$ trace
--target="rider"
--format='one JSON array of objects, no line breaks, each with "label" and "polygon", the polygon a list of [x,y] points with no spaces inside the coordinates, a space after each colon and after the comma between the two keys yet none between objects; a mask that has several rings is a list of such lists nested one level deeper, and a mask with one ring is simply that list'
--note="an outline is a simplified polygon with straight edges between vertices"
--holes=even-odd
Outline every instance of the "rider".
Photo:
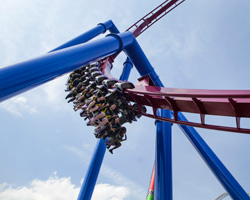
[{"label": "rider", "polygon": [[107,123],[109,118],[114,116],[114,115],[118,114],[117,107],[115,104],[110,105],[109,103],[106,103],[105,107],[102,110],[101,108],[101,112],[96,115],[96,116],[87,123],[87,125],[94,125],[96,120],[102,119],[102,122],[99,124],[97,129],[96,130],[100,127]]},{"label": "rider", "polygon": [[105,143],[107,147],[108,150],[111,146],[115,146],[113,148],[108,151],[112,154],[113,154],[113,150],[118,148],[122,145],[121,142],[127,140],[126,129],[125,127],[121,127],[119,131],[119,132],[116,133],[115,137],[109,137],[107,141]]},{"label": "rider", "polygon": [[101,127],[96,130],[95,134],[97,138],[103,137],[103,141],[104,140],[108,137],[115,136],[115,132],[121,128],[120,119],[118,116],[114,116],[116,117],[112,117],[108,119],[108,123],[107,123]]}]

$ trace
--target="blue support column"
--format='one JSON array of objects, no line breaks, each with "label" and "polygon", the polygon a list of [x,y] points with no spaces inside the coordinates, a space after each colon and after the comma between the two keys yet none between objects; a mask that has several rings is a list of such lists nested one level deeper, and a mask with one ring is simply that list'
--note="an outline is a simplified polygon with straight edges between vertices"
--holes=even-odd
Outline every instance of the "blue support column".
[{"label": "blue support column", "polygon": [[105,154],[106,148],[105,144],[104,144],[103,140],[99,139],[99,141],[97,142],[95,150],[90,163],[83,183],[77,200],[90,200],[92,196],[93,191],[96,183],[103,159]]},{"label": "blue support column", "polygon": [[[101,138],[99,140],[96,145],[96,148],[93,155],[83,183],[77,200],[90,200],[92,196],[93,192],[98,176],[101,166],[105,154],[106,148],[106,146]],[[129,77],[130,73],[131,72],[127,72],[126,75],[127,79]],[[122,77],[119,79],[123,81],[125,80],[124,77]]]},{"label": "blue support column", "polygon": [[104,33],[108,30],[112,33],[119,33],[118,29],[117,28],[112,21],[113,20],[109,20],[109,21],[102,23],[99,24],[95,27],[77,37],[69,41],[50,51],[51,52],[55,51],[69,47],[80,44],[84,43],[99,35],[100,34]]},{"label": "blue support column", "polygon": [[[218,179],[222,185],[227,191],[233,199],[239,200],[246,199],[250,199],[250,198],[247,194],[234,178],[231,174],[222,163],[205,142],[201,137],[195,130],[193,127],[183,126],[184,125],[179,125],[189,139],[213,172]],[[163,86],[158,76],[152,67],[147,59],[145,59],[142,51],[136,41],[125,50],[127,54],[134,64],[137,69],[141,75],[149,74],[151,78],[154,82],[156,86]],[[156,184],[159,183],[155,191],[157,200],[161,200],[171,198],[171,197],[163,196],[167,194],[163,192],[164,188],[170,192],[172,192],[166,180],[163,185],[159,185],[162,179],[158,176],[164,174],[159,167],[162,164],[158,164],[158,167],[156,167]],[[159,156],[158,158],[158,154],[156,151],[156,164],[165,156]],[[178,116],[181,120],[187,120],[182,113],[179,113]],[[161,127],[161,123],[157,123],[157,129],[160,133]],[[169,155],[166,151],[165,158]],[[161,145],[161,143],[157,143],[157,145]],[[162,147],[160,151],[164,151]],[[165,140],[166,142],[169,138]]]},{"label": "blue support column", "polygon": [[[193,145],[203,159],[211,170],[222,185],[229,194],[233,200],[250,200],[250,198],[244,190],[224,165],[219,159],[216,155],[206,143],[194,128],[189,126],[179,125],[182,130]],[[179,120],[188,121],[182,113],[178,113],[178,116]]]},{"label": "blue support column", "polygon": [[[233,199],[237,200],[250,199],[250,198],[247,194],[222,163],[205,142],[201,137],[195,130],[193,127],[183,126],[185,125],[179,125],[199,153],[223,186],[227,191]],[[141,75],[149,74],[151,78],[154,82],[156,86],[163,86],[158,76],[150,65],[149,61],[144,58],[142,51],[135,41],[133,44],[126,49],[126,53],[130,58]],[[164,192],[162,192],[161,188],[156,188],[156,199],[162,199],[160,200],[166,199],[171,197],[164,197]],[[158,176],[163,174],[163,173],[159,167],[156,167],[156,185],[159,180],[161,178]],[[178,116],[180,120],[187,120],[182,113],[179,113]],[[166,181],[162,187],[171,192]],[[161,127],[158,128],[161,124],[160,122],[159,125],[157,124],[157,129],[160,133]],[[156,160],[156,166],[159,161]],[[168,155],[166,152],[166,157]],[[164,156],[159,157],[163,158]],[[158,159],[158,155],[157,156]]]},{"label": "blue support column", "polygon": [[163,86],[163,84],[159,78],[159,77],[150,63],[140,46],[136,40],[135,38],[133,44],[127,47],[124,51],[130,59],[142,77],[143,76],[148,74],[151,78],[156,86],[164,87]]},{"label": "blue support column", "polygon": [[101,39],[92,41],[87,43],[77,45],[60,50],[55,51],[44,55],[34,59],[6,67],[0,69],[0,102],[6,99],[31,89],[42,84],[52,80],[66,73],[73,71],[81,66],[93,61],[103,58],[118,52],[132,44],[134,38],[133,34],[129,32],[119,34],[118,36],[111,35]]},{"label": "blue support column", "polygon": [[[157,122],[156,147],[156,151],[155,174],[155,184],[154,199],[157,200],[170,200],[173,198],[172,189],[172,153],[171,128],[171,124],[166,122],[158,121]],[[160,110],[160,113],[158,112],[160,116],[170,117],[170,113],[166,110]]]},{"label": "blue support column", "polygon": [[[156,148],[155,171],[155,193],[154,200],[172,200],[172,160],[171,137],[171,124],[166,122],[157,122]],[[124,50],[135,66],[141,76],[147,75],[148,74],[151,78],[155,85],[158,86],[163,87],[163,83],[162,83],[154,69],[147,58],[136,40],[129,46]],[[164,117],[170,117],[170,111],[166,110],[161,110],[160,115]]]},{"label": "blue support column", "polygon": [[[100,59],[124,50],[132,61],[139,72],[143,76],[149,74],[155,85],[163,87],[162,83],[137,42],[131,32],[126,32],[118,35],[111,35],[105,38],[84,44],[77,44],[78,40],[61,46],[54,50],[55,52],[24,62],[0,69],[0,102],[15,95],[19,94],[56,78],[66,73],[74,70],[92,61]],[[172,166],[171,157],[171,129],[170,124],[165,122],[161,123],[157,122],[157,143],[156,158],[156,200],[170,200],[172,197],[172,179],[171,170]],[[250,199],[247,194],[230,173],[196,131],[191,127],[180,125],[184,132],[221,183],[233,199]],[[91,170],[86,179],[91,181],[92,177],[98,176],[99,170],[94,168],[102,164],[95,164],[98,160],[102,161],[105,151],[102,144],[98,145],[90,168]],[[168,117],[170,111],[161,111],[161,116]],[[179,112],[178,116],[182,121],[187,119]],[[96,178],[93,179],[93,185],[88,187],[86,191],[95,184]],[[71,48],[66,45],[76,45]],[[101,26],[96,29],[101,30]],[[116,28],[112,27],[114,32]],[[79,39],[80,43],[83,41]],[[65,49],[56,50],[61,48]]]},{"label": "blue support column", "polygon": [[[96,145],[92,158],[85,176],[84,181],[81,187],[81,189],[78,196],[78,200],[90,200],[92,196],[95,186],[101,167],[104,157],[106,150],[106,146],[102,139],[99,139]],[[100,24],[106,27],[112,33],[119,33],[119,31],[113,23],[112,21],[109,21],[104,24]]]},{"label": "blue support column", "polygon": [[127,81],[129,77],[132,67],[133,69],[133,64],[129,58],[127,57],[126,61],[123,63],[123,71],[119,79],[125,81]]}]

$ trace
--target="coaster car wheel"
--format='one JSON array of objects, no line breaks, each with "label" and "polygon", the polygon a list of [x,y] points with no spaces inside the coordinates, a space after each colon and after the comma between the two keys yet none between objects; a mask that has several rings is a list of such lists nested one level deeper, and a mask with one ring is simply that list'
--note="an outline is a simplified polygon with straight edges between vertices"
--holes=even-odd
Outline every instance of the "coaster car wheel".
[{"label": "coaster car wheel", "polygon": [[90,68],[95,67],[99,67],[100,65],[100,63],[98,62],[94,62],[90,64]]},{"label": "coaster car wheel", "polygon": [[104,75],[98,75],[100,76],[96,76],[95,79],[98,85],[101,85],[104,80],[108,79],[108,77]]},{"label": "coaster car wheel", "polygon": [[98,76],[103,75],[101,72],[97,71],[91,73],[91,77],[94,79]]},{"label": "coaster car wheel", "polygon": [[89,69],[90,74],[91,73],[96,71],[100,71],[101,70],[97,67],[93,67]]},{"label": "coaster car wheel", "polygon": [[118,90],[122,92],[126,89],[133,89],[134,87],[133,83],[129,82],[116,82],[118,83],[114,84],[114,87],[118,89]]},{"label": "coaster car wheel", "polygon": [[107,87],[108,88],[109,88],[114,85],[114,84],[118,82],[118,80],[114,79],[108,79],[103,81],[103,85]]}]

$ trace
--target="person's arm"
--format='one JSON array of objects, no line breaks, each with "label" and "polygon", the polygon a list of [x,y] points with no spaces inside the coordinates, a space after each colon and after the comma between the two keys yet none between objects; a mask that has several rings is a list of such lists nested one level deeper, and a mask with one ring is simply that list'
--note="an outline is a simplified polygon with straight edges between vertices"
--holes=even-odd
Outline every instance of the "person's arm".
[{"label": "person's arm", "polygon": [[91,106],[94,106],[96,102],[94,99],[88,106],[86,110],[86,111],[91,110],[89,109],[93,107]]},{"label": "person's arm", "polygon": [[105,105],[99,107],[100,111],[101,110],[109,106],[108,102],[107,104],[103,104]]},{"label": "person's arm", "polygon": [[96,107],[92,108],[86,112],[88,112],[91,113],[97,110],[98,110],[99,107],[98,106],[94,106]]},{"label": "person's arm", "polygon": [[124,135],[125,138],[120,141],[123,141],[127,140],[126,132]]}]

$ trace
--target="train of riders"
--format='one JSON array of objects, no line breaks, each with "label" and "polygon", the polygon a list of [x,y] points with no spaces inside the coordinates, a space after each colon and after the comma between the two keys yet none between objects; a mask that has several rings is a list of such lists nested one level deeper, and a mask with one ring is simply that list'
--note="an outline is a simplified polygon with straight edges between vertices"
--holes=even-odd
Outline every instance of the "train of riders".
[{"label": "train of riders", "polygon": [[[127,122],[132,123],[132,121],[136,121],[140,116],[137,112],[137,105],[127,102],[122,92],[125,88],[134,88],[133,84],[129,82],[119,82],[115,79],[108,79],[100,70],[100,62],[95,62],[81,67],[70,74],[66,84],[67,87],[65,91],[69,93],[68,94],[65,99],[69,99],[68,102],[73,102],[75,111],[81,110],[80,115],[84,120],[88,120],[87,125],[90,126],[95,126],[94,132],[95,138],[102,138],[109,152],[113,154],[113,150],[118,148],[121,146],[121,142],[127,140],[126,128],[122,125]],[[141,107],[143,111],[147,108]]]}]

